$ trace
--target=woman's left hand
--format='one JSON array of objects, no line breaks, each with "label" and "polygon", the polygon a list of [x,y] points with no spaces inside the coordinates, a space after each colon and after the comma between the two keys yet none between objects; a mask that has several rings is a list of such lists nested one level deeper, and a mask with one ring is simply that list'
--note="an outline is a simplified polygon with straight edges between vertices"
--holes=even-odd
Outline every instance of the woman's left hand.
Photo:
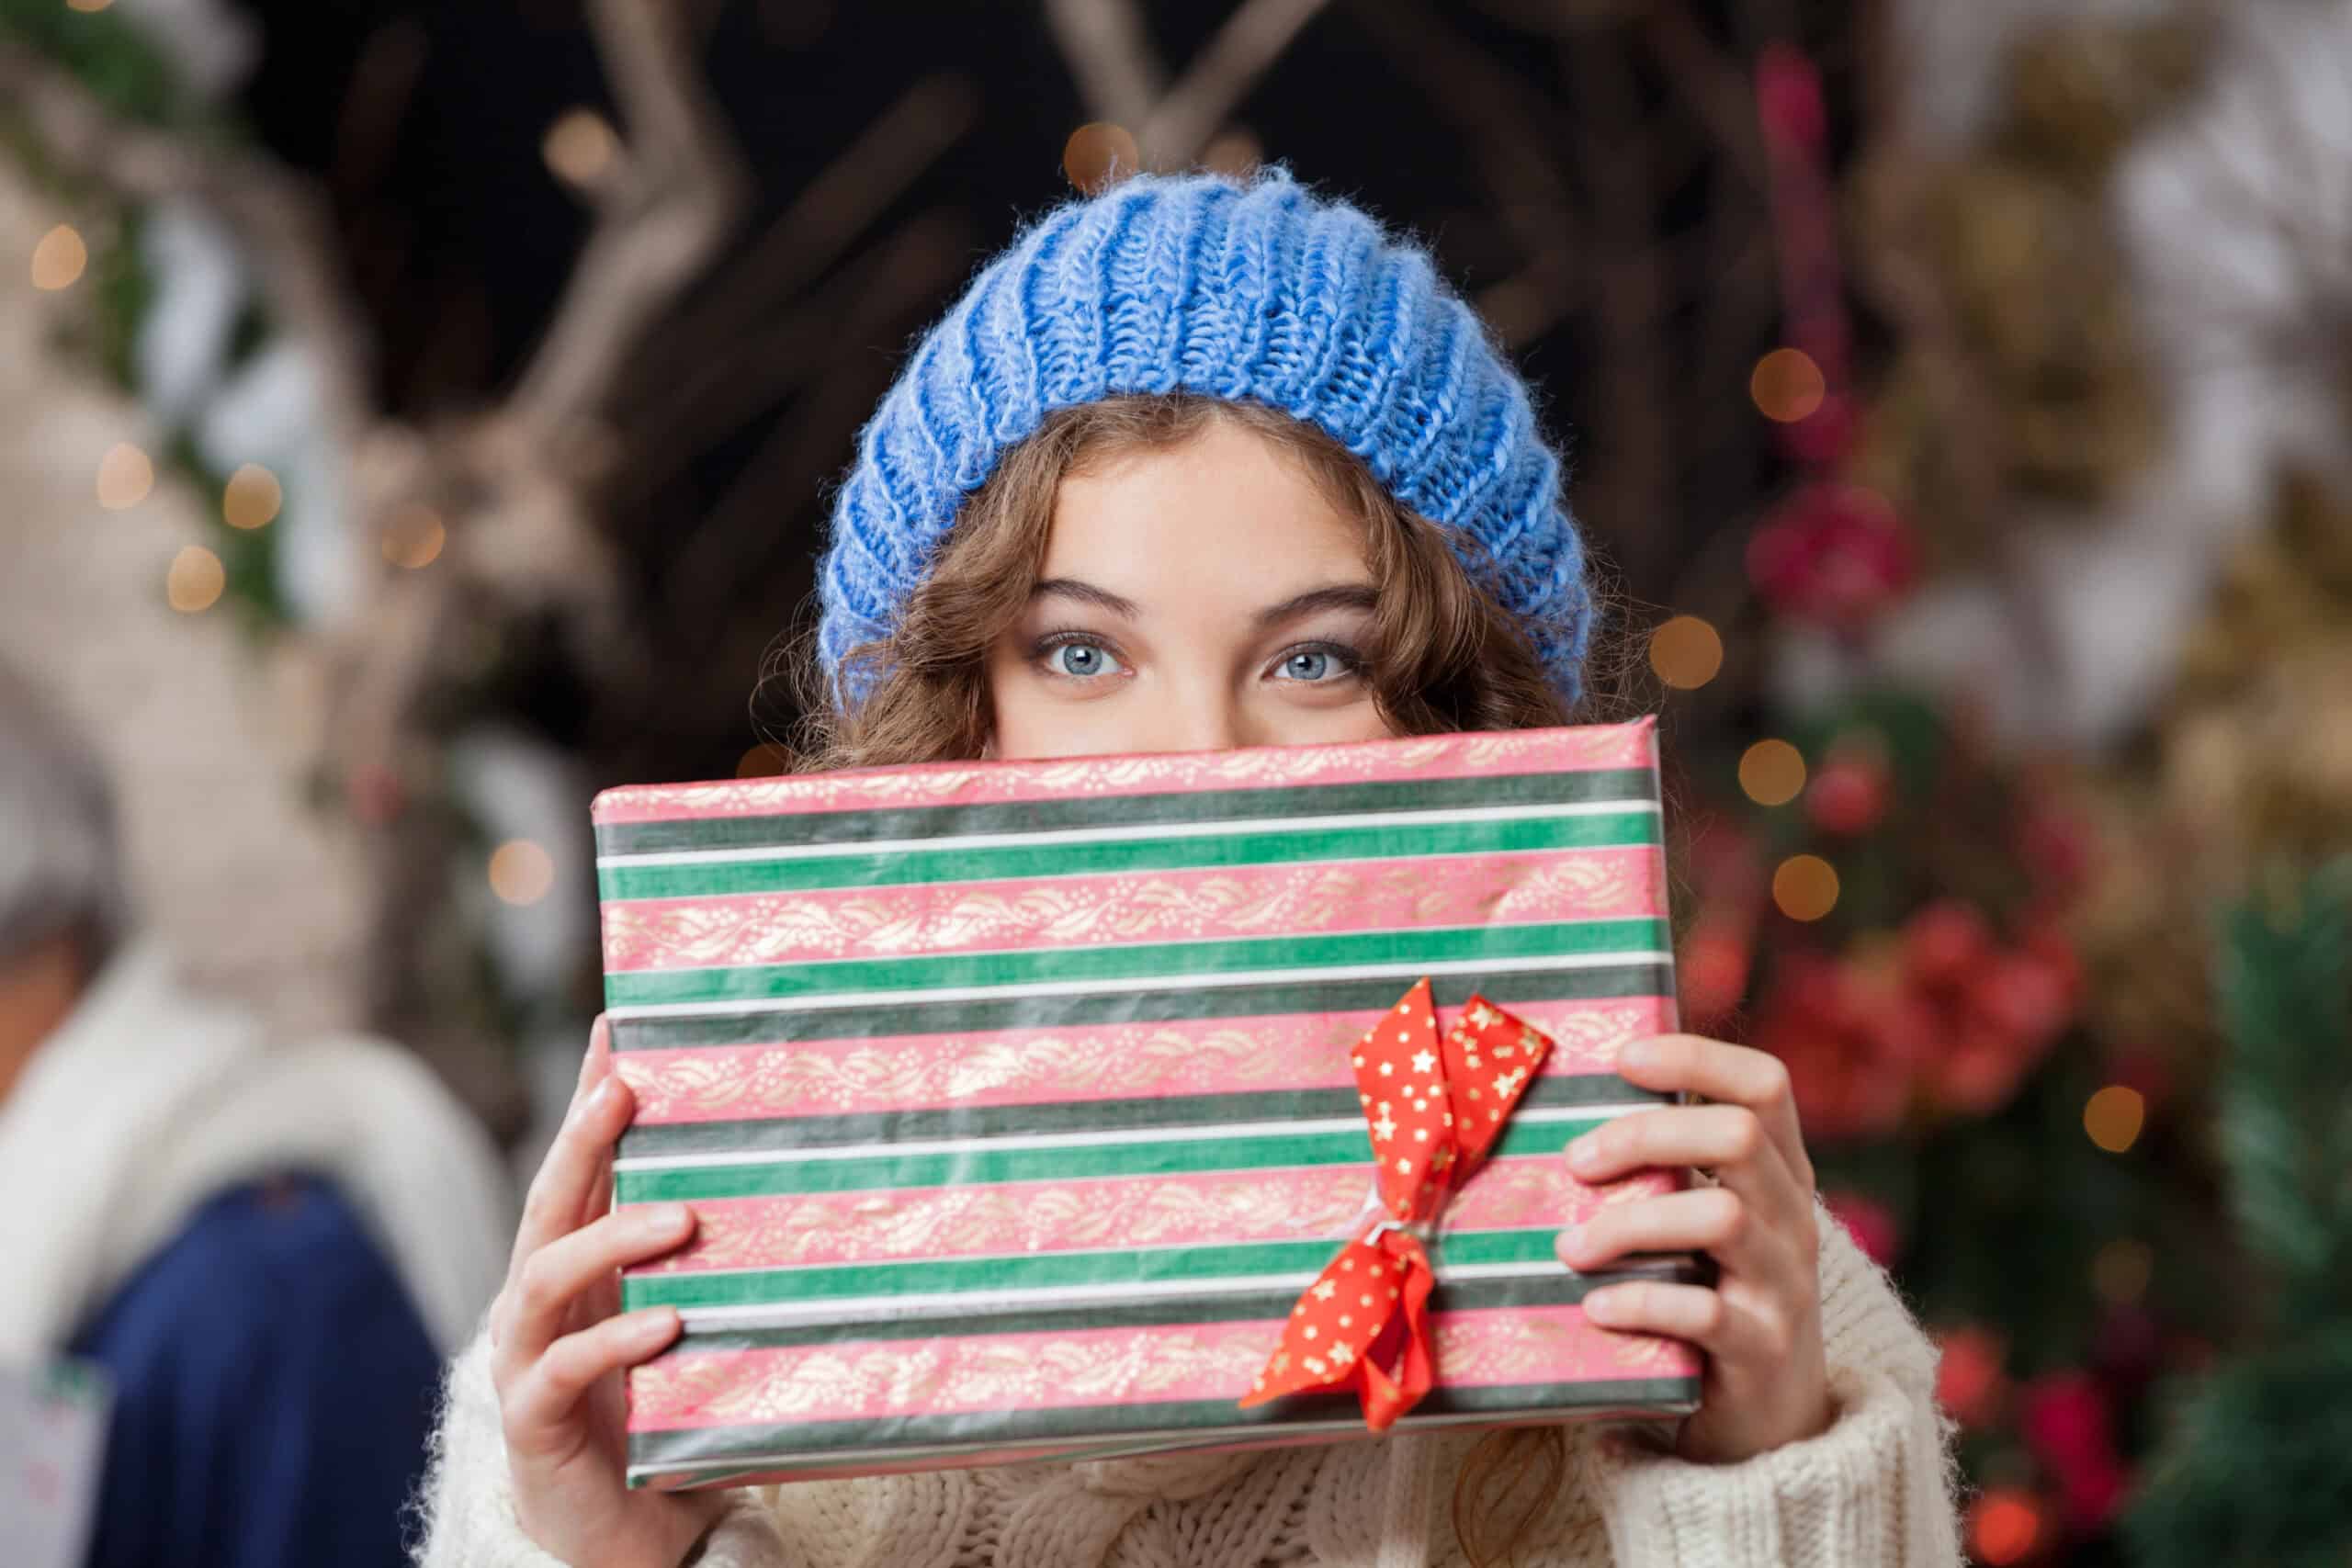
[{"label": "woman's left hand", "polygon": [[1704,1252],[1719,1266],[1713,1287],[1658,1281],[1624,1282],[1594,1291],[1583,1303],[1587,1316],[1603,1327],[1668,1336],[1693,1343],[1708,1354],[1701,1408],[1682,1424],[1678,1447],[1684,1458],[1705,1462],[1732,1462],[1822,1432],[1831,1420],[1820,1314],[1814,1172],[1804,1147],[1786,1069],[1777,1058],[1758,1051],[1683,1033],[1629,1042],[1618,1058],[1621,1075],[1645,1089],[1691,1093],[1710,1103],[1673,1106],[1617,1116],[1568,1145],[1572,1174],[1587,1183],[1609,1180],[1650,1166],[1709,1169],[1719,1183],[1618,1204],[1559,1236],[1558,1253],[1570,1267],[1588,1272],[1634,1252]]}]

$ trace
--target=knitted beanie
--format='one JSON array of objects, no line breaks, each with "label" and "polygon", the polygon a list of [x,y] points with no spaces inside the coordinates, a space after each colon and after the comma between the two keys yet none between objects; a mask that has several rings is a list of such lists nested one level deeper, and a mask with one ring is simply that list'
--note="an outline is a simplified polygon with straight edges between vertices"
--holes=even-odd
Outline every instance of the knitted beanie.
[{"label": "knitted beanie", "polygon": [[1312,194],[1277,164],[1244,183],[1218,175],[1139,175],[1046,213],[984,268],[948,314],[923,337],[857,443],[857,458],[835,496],[831,545],[820,568],[819,660],[843,704],[865,695],[842,678],[844,655],[886,636],[930,568],[964,500],[1055,410],[1120,395],[1183,392],[1265,404],[1321,428],[1359,457],[1400,503],[1442,527],[1468,572],[1521,624],[1557,690],[1575,700],[1592,617],[1582,545],[1561,492],[1561,460],[1544,437],[1528,392],[1469,306],[1439,278],[1428,253],[1346,202]]}]

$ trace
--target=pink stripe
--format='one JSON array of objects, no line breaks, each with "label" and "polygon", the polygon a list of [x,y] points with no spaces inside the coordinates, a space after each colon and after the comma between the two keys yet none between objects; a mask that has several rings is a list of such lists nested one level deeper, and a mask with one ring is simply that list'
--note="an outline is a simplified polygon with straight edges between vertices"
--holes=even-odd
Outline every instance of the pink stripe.
[{"label": "pink stripe", "polygon": [[[935,1109],[1350,1087],[1353,1082],[1345,1054],[1383,1012],[1361,1011],[1097,1025],[1043,1032],[977,1032],[618,1053],[616,1068],[636,1094],[642,1123],[767,1119]],[[1545,1077],[1612,1071],[1616,1052],[1628,1039],[1673,1031],[1676,1013],[1671,997],[1557,1000],[1513,1004],[1513,1010],[1555,1041]]]},{"label": "pink stripe", "polygon": [[[629,1429],[652,1431],[725,1426],[1228,1399],[1244,1395],[1281,1337],[1279,1321],[1060,1331],[715,1351],[676,1350],[631,1371]],[[1695,1376],[1700,1363],[1690,1348],[1668,1339],[1613,1334],[1587,1325],[1579,1308],[1556,1304],[1434,1314],[1438,1373],[1444,1385],[1462,1388]]]},{"label": "pink stripe", "polygon": [[1538,853],[1211,868],[1187,871],[609,902],[602,909],[606,972],[1108,945],[1653,916],[1663,905],[1663,862],[1655,844]]},{"label": "pink stripe", "polygon": [[626,786],[603,792],[594,801],[592,819],[599,825],[827,811],[1056,799],[1083,795],[1106,795],[1373,782],[1426,776],[1485,776],[1652,766],[1655,757],[1655,718],[1646,716],[1624,725],[1409,738],[1340,745],[1001,762],[950,762],[737,781]]},{"label": "pink stripe", "polygon": [[[922,1259],[1329,1238],[1335,1249],[1363,1213],[1370,1182],[1365,1168],[1349,1167],[696,1201],[696,1237],[688,1247],[632,1275],[840,1265]],[[1556,1156],[1496,1159],[1444,1211],[1445,1228],[1464,1231],[1556,1227],[1583,1223],[1600,1210],[1677,1189],[1679,1178],[1661,1169],[1594,1189],[1574,1179]]]}]

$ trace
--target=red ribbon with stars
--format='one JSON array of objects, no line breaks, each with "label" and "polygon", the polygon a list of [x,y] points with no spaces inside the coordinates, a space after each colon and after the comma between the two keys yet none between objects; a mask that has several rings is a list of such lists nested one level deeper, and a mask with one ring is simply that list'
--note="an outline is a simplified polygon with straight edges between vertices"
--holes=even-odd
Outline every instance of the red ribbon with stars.
[{"label": "red ribbon with stars", "polygon": [[1385,1431],[1425,1395],[1436,1378],[1426,1305],[1436,1280],[1417,1231],[1427,1226],[1482,1163],[1552,1046],[1549,1037],[1475,995],[1451,1030],[1440,1034],[1429,980],[1424,978],[1360,1041],[1351,1056],[1372,1137],[1382,1216],[1344,1247],[1298,1300],[1278,1347],[1242,1407],[1308,1389],[1355,1389],[1370,1430]]}]

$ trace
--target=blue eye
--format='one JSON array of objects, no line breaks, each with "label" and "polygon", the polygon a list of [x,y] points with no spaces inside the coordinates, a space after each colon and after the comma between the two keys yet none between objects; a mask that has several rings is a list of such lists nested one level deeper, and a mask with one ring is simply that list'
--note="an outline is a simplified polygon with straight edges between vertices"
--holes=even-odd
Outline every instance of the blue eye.
[{"label": "blue eye", "polygon": [[1046,651],[1046,668],[1054,674],[1078,679],[1091,679],[1104,674],[1121,671],[1124,668],[1111,653],[1098,644],[1072,641],[1057,644]]},{"label": "blue eye", "polygon": [[1270,673],[1278,680],[1308,683],[1321,683],[1356,673],[1360,666],[1357,660],[1344,649],[1320,647],[1297,648],[1279,658]]}]

